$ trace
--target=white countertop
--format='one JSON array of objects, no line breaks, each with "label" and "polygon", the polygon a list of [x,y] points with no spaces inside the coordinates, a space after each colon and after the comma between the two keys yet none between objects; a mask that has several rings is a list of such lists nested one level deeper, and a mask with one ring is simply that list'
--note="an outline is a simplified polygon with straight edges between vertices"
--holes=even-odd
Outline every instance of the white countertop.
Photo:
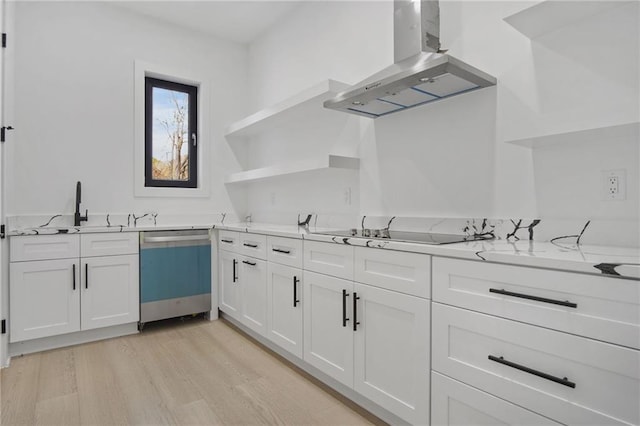
[{"label": "white countertop", "polygon": [[206,229],[218,229],[241,232],[245,232],[342,244],[390,250],[414,252],[441,256],[525,266],[545,268],[609,276],[621,277],[640,280],[640,249],[609,246],[593,246],[520,240],[511,241],[500,239],[438,245],[432,245],[351,237],[347,238],[316,234],[312,232],[326,232],[331,230],[324,228],[304,228],[295,226],[258,223],[205,223],[196,225],[177,224],[147,225],[133,227],[121,226],[88,226],[61,228],[47,227],[31,228],[9,231],[8,236],[117,232],[131,232],[161,230]]}]

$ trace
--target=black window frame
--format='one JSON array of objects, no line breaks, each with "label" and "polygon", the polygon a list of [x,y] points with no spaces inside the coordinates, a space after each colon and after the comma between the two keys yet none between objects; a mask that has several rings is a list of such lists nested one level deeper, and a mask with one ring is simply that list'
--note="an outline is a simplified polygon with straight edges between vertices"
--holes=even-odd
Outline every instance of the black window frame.
[{"label": "black window frame", "polygon": [[[145,187],[190,188],[198,188],[198,87],[173,81],[145,76]],[[188,116],[188,139],[189,179],[185,181],[153,179],[152,159],[153,153],[152,147],[153,133],[153,88],[158,88],[185,93],[189,95]]]}]

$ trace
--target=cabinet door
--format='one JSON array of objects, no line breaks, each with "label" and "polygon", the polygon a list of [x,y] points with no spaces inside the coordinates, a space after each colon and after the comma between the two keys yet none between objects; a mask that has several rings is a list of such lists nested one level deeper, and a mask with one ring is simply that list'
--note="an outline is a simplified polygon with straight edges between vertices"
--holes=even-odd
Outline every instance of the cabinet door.
[{"label": "cabinet door", "polygon": [[428,300],[375,287],[356,283],[354,287],[353,317],[357,325],[354,335],[354,390],[412,424],[427,424],[429,420],[429,382],[430,362],[429,358],[430,328],[430,304]]},{"label": "cabinet door", "polygon": [[543,425],[547,426],[560,424],[535,413],[447,377],[433,371],[432,376],[432,402],[431,425],[436,426],[457,426],[480,425],[486,426],[501,425]]},{"label": "cabinet door", "polygon": [[353,387],[353,334],[351,318],[351,300],[353,289],[353,283],[345,280],[311,272],[305,271],[304,276],[303,294],[304,328],[304,360],[318,369],[349,387]]},{"label": "cabinet door", "polygon": [[238,261],[237,256],[233,253],[225,251],[220,251],[219,272],[219,307],[221,311],[240,321],[240,285],[238,277]]},{"label": "cabinet door", "polygon": [[115,256],[94,257],[82,259],[81,321],[81,329],[86,330],[135,322],[139,321],[139,255],[121,255]]},{"label": "cabinet door", "polygon": [[300,358],[303,356],[303,320],[302,297],[302,270],[268,262],[267,271],[267,337],[275,343]]},{"label": "cabinet door", "polygon": [[10,341],[15,342],[73,332],[80,330],[80,274],[78,262],[78,258],[54,260],[10,263]]},{"label": "cabinet door", "polygon": [[248,257],[240,257],[239,270],[241,293],[241,321],[247,326],[262,335],[266,335],[267,287],[267,280],[266,261]]}]

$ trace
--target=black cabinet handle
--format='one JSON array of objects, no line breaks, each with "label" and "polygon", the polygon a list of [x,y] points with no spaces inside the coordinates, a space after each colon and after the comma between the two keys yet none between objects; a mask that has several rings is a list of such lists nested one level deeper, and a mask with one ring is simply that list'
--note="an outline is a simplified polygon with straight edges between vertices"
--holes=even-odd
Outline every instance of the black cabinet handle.
[{"label": "black cabinet handle", "polygon": [[343,327],[346,327],[346,324],[349,320],[346,315],[346,299],[348,295],[349,295],[345,289],[343,289],[342,292],[342,319]]},{"label": "black cabinet handle", "polygon": [[541,297],[507,291],[503,289],[498,289],[490,288],[488,292],[514,297],[520,298],[542,302],[547,303],[559,305],[573,308],[577,308],[577,304],[571,302],[545,298]]},{"label": "black cabinet handle", "polygon": [[256,248],[259,246],[254,244],[243,243],[243,244],[245,247]]},{"label": "black cabinet handle", "polygon": [[301,302],[299,301],[297,295],[297,285],[299,281],[299,280],[295,275],[293,278],[293,307],[297,307],[297,303]]},{"label": "black cabinet handle", "polygon": [[245,260],[241,261],[245,264],[252,266],[256,266],[256,263],[254,262],[250,262]]},{"label": "black cabinet handle", "polygon": [[73,278],[72,281],[73,286],[73,290],[76,290],[76,264],[74,263],[72,267]]},{"label": "black cabinet handle", "polygon": [[285,254],[290,254],[290,251],[289,250],[285,250],[274,248],[273,247],[272,251]]},{"label": "black cabinet handle", "polygon": [[538,371],[522,365],[506,360],[502,357],[496,357],[490,354],[487,359],[525,372],[548,380],[558,383],[571,388],[575,388],[576,384],[570,381],[565,377],[561,378],[542,372]]},{"label": "black cabinet handle", "polygon": [[233,240],[223,239],[221,239],[222,242],[227,243],[233,243]]},{"label": "black cabinet handle", "polygon": [[357,331],[357,325],[361,324],[357,320],[357,301],[361,298],[359,297],[358,297],[356,292],[354,292],[353,295],[353,317],[354,315],[353,324],[353,331]]},{"label": "black cabinet handle", "polygon": [[85,266],[85,289],[88,289],[88,263],[86,263]]},{"label": "black cabinet handle", "polygon": [[233,259],[233,282],[234,284],[237,280],[237,273],[236,269],[237,261],[236,259]]}]

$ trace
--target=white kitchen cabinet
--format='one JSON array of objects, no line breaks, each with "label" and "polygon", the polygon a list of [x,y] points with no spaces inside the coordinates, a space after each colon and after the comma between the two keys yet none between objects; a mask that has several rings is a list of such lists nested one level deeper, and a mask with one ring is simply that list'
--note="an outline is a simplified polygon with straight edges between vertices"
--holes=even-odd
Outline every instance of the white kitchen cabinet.
[{"label": "white kitchen cabinet", "polygon": [[431,289],[430,282],[431,268],[431,256],[425,254],[404,252],[362,247],[356,247],[354,264],[355,274],[355,281],[364,283],[383,288],[424,298],[430,298]]},{"label": "white kitchen cabinet", "polygon": [[600,340],[640,349],[640,286],[638,281],[609,277],[548,270],[457,259],[434,257],[433,262],[433,300],[447,304]]},{"label": "white kitchen cabinet", "polygon": [[10,263],[10,342],[16,342],[78,331],[80,330],[80,271],[78,258]]},{"label": "white kitchen cabinet", "polygon": [[303,308],[302,301],[303,297],[302,270],[268,261],[267,270],[267,337],[272,341],[291,353],[301,358],[303,357]]},{"label": "white kitchen cabinet", "polygon": [[263,335],[266,335],[267,287],[267,278],[266,261],[242,256],[239,261],[239,276],[241,292],[241,320],[246,326]]},{"label": "white kitchen cabinet", "polygon": [[640,424],[640,412],[637,405],[640,400],[640,351],[505,319],[440,304],[432,303],[432,366],[434,370],[564,424]]},{"label": "white kitchen cabinet", "polygon": [[382,289],[367,285],[355,283],[352,301],[353,305],[352,314],[354,322],[354,390],[412,424],[427,424],[429,420],[429,384],[430,304],[429,300]]},{"label": "white kitchen cabinet", "polygon": [[266,235],[247,233],[239,233],[239,247],[238,252],[243,255],[260,259],[267,259],[267,240]]},{"label": "white kitchen cabinet", "polygon": [[139,318],[139,282],[138,233],[104,233],[100,234],[30,236],[11,237],[10,288],[10,342],[15,342],[104,327],[137,322]]},{"label": "white kitchen cabinet", "polygon": [[81,321],[81,328],[85,330],[135,322],[139,320],[139,256],[131,255],[93,257],[83,258],[81,300],[82,298]]},{"label": "white kitchen cabinet", "polygon": [[241,320],[240,311],[240,284],[238,281],[238,255],[234,253],[223,250],[219,251],[219,276],[220,292],[219,296],[220,302],[220,310],[237,320]]},{"label": "white kitchen cabinet", "polygon": [[431,392],[432,396],[431,413],[431,426],[468,426],[472,425],[483,426],[506,425],[551,426],[560,424],[523,408],[437,373],[433,371],[431,379]]},{"label": "white kitchen cabinet", "polygon": [[354,337],[351,321],[351,299],[353,291],[353,282],[312,272],[305,271],[303,279],[304,343],[304,360],[311,365],[349,387],[353,387],[353,341]]},{"label": "white kitchen cabinet", "polygon": [[311,241],[304,241],[304,255],[303,259],[304,269],[315,272],[349,280],[353,280],[354,276],[354,247],[348,245]]},{"label": "white kitchen cabinet", "polygon": [[269,262],[273,262],[289,266],[294,268],[303,269],[303,243],[302,239],[287,238],[271,236],[267,236],[267,259]]},{"label": "white kitchen cabinet", "polygon": [[[266,335],[267,311],[267,272],[266,261],[243,255],[247,249],[251,250],[258,249],[265,252],[266,258],[266,239],[265,235],[242,234],[226,232],[224,235],[220,235],[220,241],[226,244],[223,248],[233,251],[221,250],[219,256],[220,298],[219,307],[221,311],[262,335]],[[254,247],[245,247],[244,244],[254,245],[254,241],[260,243]],[[227,244],[222,240],[231,241]]]},{"label": "white kitchen cabinet", "polygon": [[239,232],[223,230],[219,230],[218,240],[219,244],[220,250],[225,250],[230,251],[237,252],[239,247]]}]

